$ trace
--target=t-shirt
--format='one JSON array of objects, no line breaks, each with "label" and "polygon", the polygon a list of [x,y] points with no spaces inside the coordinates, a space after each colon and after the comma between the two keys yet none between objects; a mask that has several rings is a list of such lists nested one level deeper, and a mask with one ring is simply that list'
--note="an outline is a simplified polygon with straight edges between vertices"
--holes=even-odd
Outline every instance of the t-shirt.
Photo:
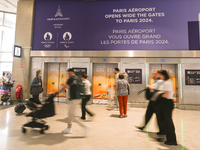
[{"label": "t-shirt", "polygon": [[92,94],[90,89],[91,85],[90,81],[86,79],[84,80],[83,81],[84,85],[85,83],[85,95],[91,95]]},{"label": "t-shirt", "polygon": [[154,89],[157,90],[163,82],[163,80],[157,80],[150,86]]},{"label": "t-shirt", "polygon": [[128,95],[128,82],[124,79],[121,80],[119,79],[116,84],[118,87],[117,92],[117,96],[121,96]]},{"label": "t-shirt", "polygon": [[115,77],[115,82],[116,84],[119,79],[119,73],[117,73]]},{"label": "t-shirt", "polygon": [[173,99],[173,92],[174,94],[173,88],[173,84],[171,80],[166,80],[168,81],[163,81],[163,85],[162,83],[158,89],[164,92],[166,91],[170,91],[169,92],[167,99]]},{"label": "t-shirt", "polygon": [[69,88],[70,94],[70,100],[77,99],[78,99],[77,96],[77,92],[76,94],[77,90],[77,82],[75,78],[74,77],[76,76],[72,77],[71,77],[68,79],[66,84],[67,84],[71,87]]}]

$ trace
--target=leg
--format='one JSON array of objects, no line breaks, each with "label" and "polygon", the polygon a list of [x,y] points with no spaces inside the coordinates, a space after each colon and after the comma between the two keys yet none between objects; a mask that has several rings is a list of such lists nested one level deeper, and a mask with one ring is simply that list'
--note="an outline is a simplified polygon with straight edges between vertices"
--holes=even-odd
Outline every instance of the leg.
[{"label": "leg", "polygon": [[161,134],[165,134],[165,123],[163,111],[164,104],[163,101],[159,101],[155,103],[156,105],[155,104],[155,109],[157,120],[158,125],[159,129],[159,130],[158,134],[163,135]]},{"label": "leg", "polygon": [[32,101],[38,104],[42,104],[41,103],[39,99],[39,94],[37,95],[33,95],[33,96],[34,101]]},{"label": "leg", "polygon": [[120,115],[122,116],[123,114],[123,97],[122,96],[118,96],[119,106]]},{"label": "leg", "polygon": [[174,104],[172,100],[166,100],[164,101],[165,107],[163,107],[163,112],[165,121],[166,129],[166,134],[167,142],[172,142],[176,143],[176,137],[174,124],[172,118],[172,111],[174,108]]},{"label": "leg", "polygon": [[127,116],[127,107],[128,95],[125,95],[123,98],[123,103],[124,115]]},{"label": "leg", "polygon": [[82,100],[81,106],[82,110],[82,117],[80,118],[85,119],[87,118],[84,116],[86,116],[85,111],[86,113],[86,108],[85,108],[87,101],[87,97],[83,99]]},{"label": "leg", "polygon": [[145,123],[144,127],[145,127],[151,118],[154,112],[153,108],[154,102],[150,101],[147,107],[147,108],[145,116]]},{"label": "leg", "polygon": [[119,106],[118,97],[116,92],[116,98],[115,96],[116,104],[117,109]]},{"label": "leg", "polygon": [[[93,115],[85,106],[85,110],[90,116],[94,116]],[[86,103],[86,105],[88,101],[89,101],[91,97],[91,95],[87,95],[86,98],[87,98]]]}]

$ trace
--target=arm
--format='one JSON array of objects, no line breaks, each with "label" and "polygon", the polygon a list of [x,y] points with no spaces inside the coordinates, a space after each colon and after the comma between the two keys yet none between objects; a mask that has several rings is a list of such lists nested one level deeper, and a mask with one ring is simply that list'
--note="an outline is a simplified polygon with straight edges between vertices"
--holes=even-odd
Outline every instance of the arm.
[{"label": "arm", "polygon": [[67,84],[63,84],[62,88],[58,91],[58,93],[62,92],[64,89],[69,88],[69,85]]},{"label": "arm", "polygon": [[[31,86],[39,86],[39,82],[38,84],[37,79],[36,76],[31,83]],[[41,84],[41,83],[40,82],[40,84]]]}]

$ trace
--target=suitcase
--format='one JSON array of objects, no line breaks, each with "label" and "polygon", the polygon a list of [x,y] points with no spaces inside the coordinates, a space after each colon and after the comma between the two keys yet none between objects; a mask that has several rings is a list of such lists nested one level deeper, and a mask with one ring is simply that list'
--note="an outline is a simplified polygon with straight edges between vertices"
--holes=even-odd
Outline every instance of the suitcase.
[{"label": "suitcase", "polygon": [[15,107],[14,109],[17,114],[22,114],[23,112],[26,108],[26,106],[24,104],[20,103],[18,103]]}]

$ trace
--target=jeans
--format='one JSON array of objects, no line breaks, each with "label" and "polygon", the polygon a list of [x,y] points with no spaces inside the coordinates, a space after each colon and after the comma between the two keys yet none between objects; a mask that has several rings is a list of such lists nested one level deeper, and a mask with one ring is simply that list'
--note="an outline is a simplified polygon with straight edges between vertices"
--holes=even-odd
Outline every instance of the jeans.
[{"label": "jeans", "polygon": [[80,118],[85,119],[86,119],[86,111],[90,116],[94,116],[93,115],[86,107],[87,102],[90,100],[91,96],[92,95],[85,95],[87,96],[83,99],[82,100],[81,109],[82,107],[82,117]]}]

